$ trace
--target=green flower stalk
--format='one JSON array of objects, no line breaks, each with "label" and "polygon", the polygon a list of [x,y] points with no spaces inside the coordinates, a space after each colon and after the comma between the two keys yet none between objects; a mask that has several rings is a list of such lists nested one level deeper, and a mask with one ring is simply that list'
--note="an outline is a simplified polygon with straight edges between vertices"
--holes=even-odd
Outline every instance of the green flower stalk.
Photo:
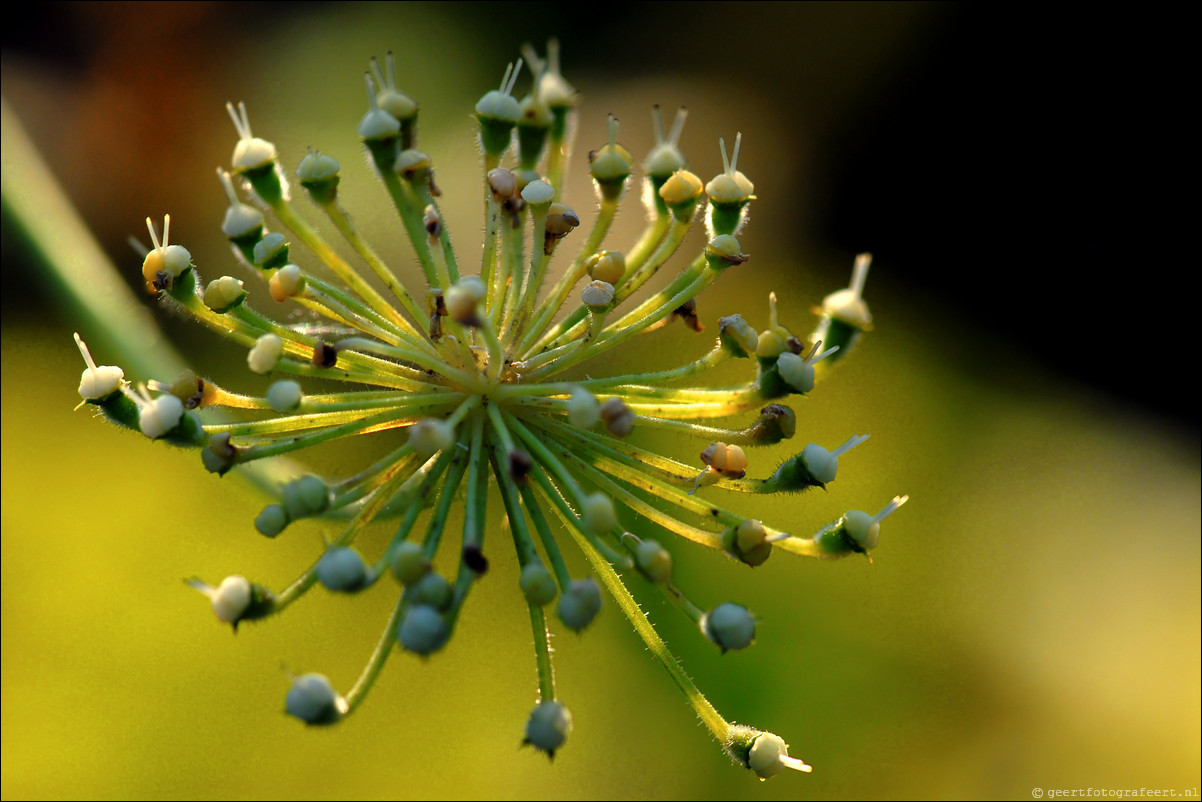
[{"label": "green flower stalk", "polygon": [[[160,233],[151,220],[141,275],[149,295],[245,348],[248,371],[274,379],[264,396],[245,395],[193,373],[131,385],[121,367],[99,366],[76,334],[85,365],[78,393],[113,423],[197,452],[206,470],[219,475],[345,437],[372,437],[386,453],[347,476],[305,475],[285,483],[252,524],[264,537],[280,537],[309,517],[334,517],[343,527],[309,568],[284,588],[268,588],[241,575],[187,583],[207,597],[219,621],[233,626],[278,614],[319,584],[333,594],[393,593],[396,606],[359,678],[343,694],[321,673],[295,676],[285,698],[285,712],[310,725],[333,725],[354,713],[397,648],[430,658],[453,644],[457,621],[507,531],[521,569],[516,595],[530,610],[538,699],[524,728],[524,742],[552,756],[567,745],[573,720],[556,687],[548,630],[585,631],[610,602],[623,612],[731,758],[764,779],[786,768],[809,771],[778,736],[728,722],[693,684],[638,606],[622,575],[664,597],[722,652],[747,648],[755,642],[757,615],[733,600],[698,605],[677,585],[672,554],[678,548],[708,547],[749,566],[760,566],[778,550],[821,559],[868,553],[877,545],[881,521],[907,500],[897,496],[874,516],[854,510],[808,536],[775,528],[721,506],[722,493],[792,493],[832,483],[841,457],[868,438],[857,434],[832,450],[811,442],[771,472],[754,451],[795,436],[797,416],[784,400],[813,391],[831,363],[846,356],[872,325],[862,294],[870,257],[857,258],[852,285],[827,297],[813,335],[802,339],[780,323],[773,295],[766,329],[755,331],[744,313],[721,317],[712,346],[676,369],[618,374],[609,367],[609,353],[680,319],[696,332],[705,327],[695,297],[749,260],[742,239],[755,186],[738,168],[742,135],[729,153],[721,140],[722,171],[707,183],[690,171],[678,145],[686,118],[682,109],[666,136],[658,107],[654,111],[656,145],[642,162],[646,228],[627,249],[605,242],[612,222],[630,187],[636,160],[619,142],[619,121],[610,117],[607,140],[585,164],[597,192],[592,225],[562,197],[577,95],[561,74],[554,42],[546,60],[525,49],[534,85],[521,101],[513,93],[522,74],[519,60],[477,104],[485,242],[478,271],[462,264],[439,204],[430,156],[418,150],[417,103],[398,90],[392,56],[366,73],[368,109],[357,130],[425,278],[426,287],[409,287],[356,227],[339,202],[339,162],[312,150],[298,162],[295,191],[274,144],[255,135],[245,106],[227,106],[237,134],[230,170],[217,169],[228,206],[222,226],[242,273],[204,282],[188,250],[172,241],[168,215]],[[656,429],[691,439],[700,457],[691,465],[660,453],[641,436]],[[708,235],[699,253],[683,255],[672,279],[656,293],[638,291],[681,254],[686,233],[700,222]],[[700,377],[728,360],[746,360],[745,381],[733,387],[707,387]],[[369,523],[397,520],[390,543],[370,553],[355,546]],[[322,323],[286,323],[262,310],[291,301]],[[563,554],[579,548],[593,575],[573,576]],[[458,552],[458,571],[446,577],[432,567],[446,551]],[[325,237],[340,236],[356,257],[347,262]],[[327,269],[320,273],[300,265],[315,260]]]}]

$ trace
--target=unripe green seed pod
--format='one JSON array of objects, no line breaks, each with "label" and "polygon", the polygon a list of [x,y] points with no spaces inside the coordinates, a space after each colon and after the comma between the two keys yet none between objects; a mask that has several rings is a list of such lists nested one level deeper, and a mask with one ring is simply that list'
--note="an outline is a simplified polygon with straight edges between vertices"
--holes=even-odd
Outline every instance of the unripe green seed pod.
[{"label": "unripe green seed pod", "polygon": [[454,591],[449,581],[436,571],[430,570],[406,587],[405,596],[411,605],[424,605],[441,612],[449,609],[454,597]]},{"label": "unripe green seed pod", "polygon": [[282,492],[282,503],[291,521],[320,514],[328,508],[332,494],[325,482],[319,476],[307,475],[298,478],[285,485]]},{"label": "unripe green seed pod", "polygon": [[602,197],[609,201],[615,201],[620,198],[626,181],[631,172],[633,158],[628,150],[616,142],[619,121],[611,114],[608,119],[608,128],[609,138],[607,144],[598,150],[589,153],[590,173],[596,182]]},{"label": "unripe green seed pod", "polygon": [[599,535],[611,532],[619,527],[613,502],[610,498],[602,493],[598,492],[584,497],[581,507],[581,515],[583,528],[591,533]]},{"label": "unripe green seed pod", "polygon": [[557,606],[557,614],[564,625],[576,632],[581,631],[591,623],[601,609],[601,598],[599,589],[591,577],[571,582],[562,594]]},{"label": "unripe green seed pod", "polygon": [[672,573],[672,556],[659,542],[644,538],[635,549],[635,560],[638,568],[650,581],[660,583],[670,581]]},{"label": "unripe green seed pod", "polygon": [[761,522],[753,519],[746,519],[737,526],[726,530],[722,536],[723,548],[727,553],[748,565],[754,567],[761,565],[772,555],[772,544],[766,540],[766,531]]},{"label": "unripe green seed pod", "polygon": [[271,409],[278,413],[290,412],[296,410],[299,406],[303,397],[303,393],[299,384],[292,380],[280,380],[275,382],[269,387],[266,397]]},{"label": "unripe green seed pod", "polygon": [[572,389],[568,403],[568,420],[574,426],[581,429],[591,429],[600,419],[600,413],[601,405],[593,394],[584,388],[577,386]]},{"label": "unripe green seed pod", "polygon": [[416,135],[416,119],[418,112],[418,104],[410,97],[397,89],[395,73],[395,63],[393,55],[390,51],[386,56],[386,68],[382,71],[375,57],[370,60],[371,71],[380,87],[375,99],[377,106],[400,123],[401,148],[411,148]]},{"label": "unripe green seed pod", "polygon": [[723,270],[729,267],[739,265],[747,261],[750,257],[742,252],[739,242],[733,235],[723,234],[717,236],[710,240],[706,247],[706,258],[709,265],[716,270]]},{"label": "unripe green seed pod", "polygon": [[422,547],[411,541],[403,541],[394,548],[390,557],[390,564],[395,577],[406,587],[414,584],[430,571],[430,565],[424,554]]},{"label": "unripe green seed pod", "polygon": [[255,523],[256,530],[265,536],[273,538],[279,535],[287,526],[290,522],[287,512],[281,504],[272,504],[265,507],[256,518]]},{"label": "unripe green seed pod", "polygon": [[208,471],[222,476],[231,469],[236,461],[239,449],[231,443],[231,438],[229,432],[220,432],[210,437],[207,445],[202,451],[202,461]]},{"label": "unripe green seed pod", "polygon": [[551,602],[557,596],[557,588],[553,576],[540,562],[530,562],[523,568],[520,575],[519,584],[525,598],[530,605],[543,606]]}]

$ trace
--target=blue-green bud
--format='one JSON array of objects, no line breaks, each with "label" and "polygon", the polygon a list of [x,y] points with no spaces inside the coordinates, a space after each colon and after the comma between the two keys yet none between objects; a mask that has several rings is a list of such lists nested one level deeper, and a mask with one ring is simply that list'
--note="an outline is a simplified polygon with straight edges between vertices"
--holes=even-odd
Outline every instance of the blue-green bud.
[{"label": "blue-green bud", "polygon": [[578,632],[587,627],[594,619],[601,609],[601,598],[599,589],[591,577],[571,582],[561,595],[557,608],[557,615],[568,628]]},{"label": "blue-green bud", "polygon": [[420,655],[426,656],[442,648],[448,639],[450,631],[442,615],[432,607],[422,604],[410,607],[399,626],[398,637],[403,648]]},{"label": "blue-green bud", "polygon": [[336,723],[350,710],[346,699],[333,690],[327,677],[321,674],[311,673],[294,678],[293,683],[287,694],[285,706],[286,713],[293,716],[310,725],[326,725]]},{"label": "blue-green bud", "polygon": [[319,560],[316,567],[317,578],[327,589],[338,592],[353,592],[361,589],[370,582],[370,571],[359,553],[350,547],[339,547],[327,551]]},{"label": "blue-green bud", "polygon": [[529,744],[546,753],[552,759],[555,753],[565,742],[572,729],[572,718],[568,709],[557,701],[543,701],[534,708],[526,725],[524,744]]},{"label": "blue-green bud", "polygon": [[730,650],[739,650],[745,648],[753,643],[755,634],[755,619],[748,610],[740,605],[728,602],[720,605],[704,615],[700,622],[701,631],[712,642],[719,646],[723,652]]}]

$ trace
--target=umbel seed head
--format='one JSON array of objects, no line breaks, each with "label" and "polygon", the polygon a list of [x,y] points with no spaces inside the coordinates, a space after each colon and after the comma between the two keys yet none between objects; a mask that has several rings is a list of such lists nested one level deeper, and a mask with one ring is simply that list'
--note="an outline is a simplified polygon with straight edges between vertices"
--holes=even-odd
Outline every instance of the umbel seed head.
[{"label": "umbel seed head", "polygon": [[[152,247],[138,245],[143,281],[155,301],[228,337],[246,354],[243,383],[186,369],[174,383],[151,380],[131,386],[120,367],[96,365],[81,338],[80,397],[109,422],[196,451],[210,473],[269,468],[273,457],[323,474],[299,476],[277,461],[278,501],[261,508],[253,527],[268,539],[299,527],[292,539],[325,544],[278,594],[237,574],[213,586],[191,579],[219,621],[234,626],[281,612],[317,585],[334,594],[390,593],[395,611],[345,698],[319,673],[291,676],[284,710],[308,725],[332,724],[357,710],[387,661],[401,651],[431,659],[449,643],[471,594],[493,561],[522,566],[514,596],[530,615],[539,693],[523,741],[551,757],[567,742],[573,718],[556,697],[551,634],[587,629],[602,608],[601,584],[731,757],[763,779],[785,768],[808,770],[776,735],[730,724],[705,699],[659,637],[626,583],[645,581],[723,652],[747,648],[755,641],[757,619],[745,606],[727,602],[704,612],[675,582],[671,543],[642,538],[622,526],[651,526],[755,567],[777,550],[818,558],[865,554],[877,545],[880,522],[906,500],[900,495],[875,516],[851,510],[810,537],[794,536],[729,509],[724,493],[789,493],[831,483],[841,455],[864,439],[859,434],[831,451],[811,443],[767,476],[753,449],[791,438],[799,428],[794,411],[775,400],[810,391],[872,324],[861,294],[869,260],[860,256],[849,287],[826,297],[815,332],[805,341],[780,324],[773,294],[767,321],[730,314],[718,320],[718,342],[671,334],[683,326],[700,333],[723,313],[730,269],[748,260],[740,240],[755,187],[738,168],[742,135],[709,185],[688,169],[679,143],[686,115],[681,108],[667,134],[658,107],[653,112],[655,142],[640,174],[644,231],[625,243],[617,221],[635,165],[611,114],[606,142],[583,161],[573,155],[575,90],[561,76],[557,43],[550,43],[546,59],[523,48],[533,81],[520,103],[514,93],[520,61],[474,107],[483,169],[471,186],[484,211],[481,257],[453,246],[458,202],[441,208],[430,155],[416,147],[417,102],[397,89],[392,53],[363,76],[369,107],[349,145],[365,151],[408,248],[370,243],[351,216],[363,199],[345,199],[338,159],[310,148],[294,171],[309,198],[295,202],[276,146],[252,133],[245,106],[226,105],[237,132],[230,170],[217,169],[227,204],[220,228],[242,273],[194,266],[191,254],[147,221]],[[566,193],[582,176],[596,192],[596,203]],[[720,280],[725,288],[701,303],[699,293]],[[368,438],[365,450],[341,447],[356,436]],[[513,556],[493,552],[512,538]],[[401,583],[376,582],[386,569]],[[573,581],[569,565],[590,571]]]}]

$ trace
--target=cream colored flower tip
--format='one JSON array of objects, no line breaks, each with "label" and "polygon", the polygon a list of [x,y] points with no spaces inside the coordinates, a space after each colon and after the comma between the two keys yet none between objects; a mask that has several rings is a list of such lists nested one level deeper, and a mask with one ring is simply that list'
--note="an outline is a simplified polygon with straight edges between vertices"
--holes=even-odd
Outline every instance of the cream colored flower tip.
[{"label": "cream colored flower tip", "polygon": [[156,439],[162,437],[177,427],[183,418],[185,410],[182,401],[174,395],[166,393],[152,399],[145,385],[139,385],[137,392],[124,385],[119,389],[137,406],[139,413],[139,428],[144,435],[152,439]]},{"label": "cream colored flower tip", "polygon": [[459,322],[468,323],[475,317],[479,303],[485,298],[486,288],[480,276],[466,276],[456,284],[448,288],[444,298],[448,315],[454,320]]},{"label": "cream colored flower tip", "polygon": [[273,383],[269,388],[266,395],[267,400],[272,410],[278,413],[294,411],[299,407],[303,397],[302,387],[295,380],[280,380]]},{"label": "cream colored flower tip", "polygon": [[719,139],[724,168],[723,172],[711,180],[705,187],[706,193],[714,203],[740,203],[754,198],[754,185],[745,175],[736,169],[741,146],[741,132],[737,134],[732,156],[728,159],[724,139]]},{"label": "cream colored flower tip", "polygon": [[714,442],[701,453],[701,460],[708,466],[717,471],[741,476],[745,471],[748,465],[748,460],[742,448],[737,445],[730,445],[720,442]]},{"label": "cream colored flower tip", "polygon": [[791,352],[781,353],[777,361],[777,369],[782,379],[787,383],[798,393],[807,393],[813,389],[815,379],[814,364],[840,350],[838,346],[819,353],[822,342],[818,341],[812,347],[808,356],[804,358]]},{"label": "cream colored flower tip", "polygon": [[338,176],[340,169],[340,163],[333,157],[317,151],[310,150],[301,160],[297,168],[296,175],[301,182],[316,182],[325,181]]},{"label": "cream colored flower tip", "polygon": [[665,137],[661,109],[658,104],[652,108],[654,130],[656,143],[649,152],[643,163],[643,170],[650,176],[668,176],[686,166],[687,162],[678,145],[687,115],[687,109],[682,106],[678,109],[671,129]]},{"label": "cream colored flower tip", "polygon": [[269,280],[268,285],[269,292],[274,300],[281,303],[297,295],[304,287],[303,277],[299,267],[294,264],[287,264],[275,272]]},{"label": "cream colored flower tip", "polygon": [[879,540],[879,526],[882,521],[908,501],[908,495],[895,497],[873,517],[861,511],[855,510],[847,512],[844,516],[843,522],[844,528],[850,537],[861,547],[866,550],[875,548]]},{"label": "cream colored flower tip", "polygon": [[741,349],[748,354],[754,354],[758,348],[759,335],[744,319],[741,315],[735,314],[719,319],[719,333],[721,337],[728,337]]},{"label": "cream colored flower tip", "polygon": [[614,300],[615,290],[612,284],[604,281],[594,280],[584,287],[581,293],[581,300],[588,307],[607,307]]},{"label": "cream colored flower tip", "polygon": [[662,200],[669,206],[678,206],[697,199],[703,191],[703,187],[700,177],[685,169],[679,169],[668,178],[660,188],[659,193]]},{"label": "cream colored flower tip", "polygon": [[165,274],[171,282],[191,266],[192,258],[188,250],[182,246],[169,244],[171,215],[164,215],[162,240],[159,239],[151,218],[145,218],[153,248],[146,254],[143,264],[143,277],[149,283],[153,284],[161,274]]},{"label": "cream colored flower tip", "polygon": [[619,124],[617,118],[611,113],[608,118],[608,139],[607,144],[598,150],[589,154],[589,169],[594,178],[600,181],[613,180],[630,175],[633,158],[628,150],[617,142],[617,137]]},{"label": "cream colored flower tip", "polygon": [[358,127],[358,133],[361,138],[368,141],[386,139],[400,133],[400,124],[398,120],[380,108],[376,89],[370,73],[365,73],[365,79],[369,104],[369,110],[362,119]]},{"label": "cream colored flower tip", "polygon": [[537,205],[550,204],[555,195],[555,190],[551,185],[542,179],[529,182],[522,190],[521,195],[526,204]]},{"label": "cream colored flower tip", "polygon": [[825,484],[835,480],[838,464],[838,457],[867,440],[870,435],[854,435],[833,451],[829,452],[819,444],[810,443],[803,449],[802,460],[814,479]]},{"label": "cream colored flower tip", "polygon": [[600,419],[601,404],[592,393],[580,386],[574,386],[571,391],[567,405],[569,422],[574,426],[581,429],[591,429]]},{"label": "cream colored flower tip", "polygon": [[772,733],[764,732],[757,737],[750,750],[748,757],[748,766],[762,781],[774,776],[784,769],[789,769],[809,773],[813,768],[800,759],[788,756],[788,745],[778,736]]},{"label": "cream colored flower tip", "polygon": [[93,359],[87,346],[78,333],[74,333],[74,339],[87,367],[82,373],[78,391],[83,401],[91,401],[105,398],[120,389],[124,383],[124,374],[122,368],[115,366],[97,366]]},{"label": "cream colored flower tip", "polygon": [[516,64],[512,63],[508,65],[498,90],[492,90],[486,93],[475,106],[476,113],[481,117],[515,123],[521,118],[521,109],[519,101],[512,96],[512,92],[522,65],[523,60],[519,59]]},{"label": "cream colored flower tip", "polygon": [[825,297],[822,306],[823,314],[862,330],[870,329],[872,325],[872,317],[868,307],[861,297],[873,256],[868,253],[857,255],[853,269],[853,275],[849,287],[835,292]]},{"label": "cream colored flower tip", "polygon": [[445,420],[434,418],[425,418],[412,425],[409,429],[409,442],[418,454],[428,457],[450,447],[455,441],[455,428]]},{"label": "cream colored flower tip", "polygon": [[560,70],[560,55],[558,39],[550,39],[548,43],[546,64],[544,69],[535,71],[540,73],[537,90],[540,101],[550,108],[567,108],[575,105],[577,93],[573,86],[565,80]]},{"label": "cream colored flower tip", "polygon": [[203,301],[209,309],[219,312],[224,310],[239,299],[243,294],[243,282],[230,276],[224,276],[208,283],[203,294]]},{"label": "cream colored flower tip", "polygon": [[236,171],[241,172],[262,167],[275,162],[278,153],[273,143],[253,136],[249,122],[245,104],[240,101],[236,110],[232,103],[227,102],[226,108],[239,137],[231,158],[231,163]]},{"label": "cream colored flower tip", "polygon": [[189,579],[187,584],[207,597],[218,620],[224,623],[236,624],[246,612],[253,599],[253,590],[251,584],[245,577],[238,575],[227,576],[217,587],[210,586],[198,579]]},{"label": "cream colored flower tip", "polygon": [[378,61],[373,57],[370,61],[371,69],[376,81],[380,88],[376,96],[378,107],[387,113],[398,121],[410,119],[417,113],[418,105],[412,98],[397,89],[395,74],[395,63],[393,54],[390,50],[386,55],[386,69],[382,72]]},{"label": "cream colored flower tip", "polygon": [[246,236],[253,233],[263,225],[263,214],[253,207],[241,202],[237,195],[228,171],[218,166],[217,174],[227,198],[229,205],[222,223],[222,233],[228,238],[237,238]]},{"label": "cream colored flower tip", "polygon": [[625,256],[621,252],[606,250],[597,253],[586,262],[588,274],[592,279],[605,282],[611,285],[616,285],[624,275],[626,270]]},{"label": "cream colored flower tip", "polygon": [[248,367],[252,372],[262,375],[274,370],[283,354],[283,340],[277,335],[270,332],[259,337],[248,353],[247,360]]}]

